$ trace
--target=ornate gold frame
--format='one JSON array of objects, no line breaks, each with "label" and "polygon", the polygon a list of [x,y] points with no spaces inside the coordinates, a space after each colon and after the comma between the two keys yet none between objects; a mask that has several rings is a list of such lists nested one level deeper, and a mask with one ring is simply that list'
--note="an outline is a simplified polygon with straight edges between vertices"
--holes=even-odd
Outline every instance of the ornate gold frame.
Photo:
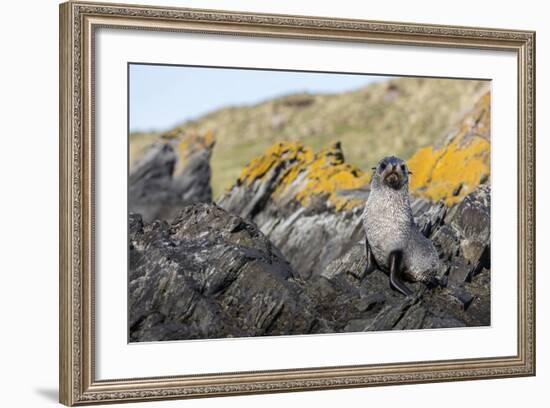
[{"label": "ornate gold frame", "polygon": [[[524,31],[294,16],[258,14],[205,10],[75,2],[68,2],[60,5],[60,374],[60,401],[67,405],[276,392],[506,377],[535,375],[535,32]],[[94,192],[93,63],[94,29],[106,26],[120,28],[258,36],[421,45],[513,51],[517,53],[518,73],[518,272],[518,349],[516,355],[489,358],[321,368],[155,378],[96,380],[94,373]]]}]

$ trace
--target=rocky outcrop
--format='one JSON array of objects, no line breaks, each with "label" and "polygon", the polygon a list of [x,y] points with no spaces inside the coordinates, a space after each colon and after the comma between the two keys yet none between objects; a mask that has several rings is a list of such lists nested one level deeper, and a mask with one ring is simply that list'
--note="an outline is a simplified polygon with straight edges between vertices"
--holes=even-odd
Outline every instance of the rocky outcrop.
[{"label": "rocky outcrop", "polygon": [[309,148],[297,142],[276,144],[263,155],[252,161],[242,172],[240,177],[232,188],[221,197],[217,203],[228,211],[255,222],[260,228],[283,253],[291,263],[301,278],[306,279],[321,273],[324,267],[333,259],[341,255],[351,243],[362,237],[362,230],[359,224],[359,218],[364,200],[361,190],[355,190],[368,184],[371,176],[346,162],[340,144],[336,143],[316,154]]},{"label": "rocky outcrop", "polygon": [[370,176],[355,166],[345,162],[341,143],[337,142],[317,153],[300,142],[280,142],[272,146],[263,154],[251,161],[242,171],[236,182],[218,201],[223,206],[246,217],[252,218],[270,208],[290,212],[297,208],[308,208],[314,210],[347,210],[362,204],[359,200],[352,200],[338,194],[343,191],[364,186],[370,181]]},{"label": "rocky outcrop", "polygon": [[[334,323],[331,327],[335,331],[399,328],[452,327],[490,324],[490,206],[488,113],[489,96],[485,95],[472,111],[468,112],[456,128],[437,150],[437,163],[426,162],[426,171],[420,168],[420,156],[416,155],[408,162],[415,166],[411,178],[423,180],[424,188],[411,181],[411,203],[416,222],[423,234],[432,239],[438,249],[442,262],[435,287],[426,288],[421,284],[410,284],[416,291],[415,300],[406,299],[389,288],[388,279],[382,271],[376,271],[368,277],[362,276],[365,264],[364,235],[361,219],[364,204],[368,197],[369,174],[345,162],[341,145],[337,143],[315,154],[308,148],[298,143],[279,143],[251,162],[242,172],[238,180],[219,200],[219,205],[255,223],[288,260],[299,277],[307,283],[307,290],[317,308],[315,313]],[[340,318],[331,320],[331,312],[339,310]],[[462,166],[462,161],[473,168],[466,172]],[[359,311],[348,306],[354,304],[364,310]],[[449,183],[443,184],[444,177],[448,177]]]},{"label": "rocky outcrop", "polygon": [[306,333],[317,330],[319,319],[315,318],[310,300],[297,280],[291,267],[277,249],[256,227],[214,205],[196,204],[185,208],[171,224],[160,220],[145,225],[139,215],[130,215],[129,310],[129,332],[131,341],[149,341]]},{"label": "rocky outcrop", "polygon": [[[359,241],[342,256],[335,259],[324,269],[322,276],[330,282],[345,280],[349,284],[354,286],[362,295],[361,299],[348,299],[351,304],[357,303],[366,306],[372,300],[376,300],[377,309],[373,307],[370,313],[364,313],[360,320],[354,319],[353,324],[345,327],[344,330],[387,330],[392,329],[454,327],[490,325],[490,187],[483,184],[466,197],[456,206],[449,209],[441,204],[434,204],[419,198],[412,203],[416,222],[424,233],[432,239],[440,254],[442,266],[439,272],[437,283],[428,287],[421,283],[406,283],[416,292],[412,298],[406,298],[389,288],[388,279],[385,273],[376,270],[368,276],[362,276],[365,265],[365,250],[363,242]],[[336,291],[334,296],[345,297],[349,290]]]},{"label": "rocky outcrop", "polygon": [[[408,299],[390,288],[388,277],[378,269],[364,277],[365,251],[362,238],[343,244],[338,250],[341,254],[327,263],[321,272],[303,280],[295,268],[254,224],[228,212],[214,204],[197,204],[186,207],[171,224],[160,220],[145,225],[139,215],[130,215],[129,327],[130,341],[150,341],[293,334],[324,333],[473,326],[490,325],[490,243],[486,228],[472,228],[470,222],[488,217],[488,198],[491,190],[482,186],[449,212],[445,206],[434,206],[425,211],[426,202],[415,201],[417,210],[422,211],[417,220],[432,237],[443,257],[443,266],[439,275],[439,284],[429,287],[421,283],[407,283],[416,293]],[[314,236],[310,234],[310,246],[315,246]]]},{"label": "rocky outcrop", "polygon": [[421,149],[408,160],[408,165],[413,174],[411,181],[411,193],[426,197],[433,201],[443,200],[448,205],[456,204],[480,184],[488,182],[490,171],[490,93],[486,92],[479,100],[472,110],[467,113],[449,133],[447,138],[439,145],[429,146]]},{"label": "rocky outcrop", "polygon": [[[377,269],[366,277],[364,238],[361,216],[369,191],[370,174],[346,162],[339,142],[317,152],[299,142],[277,143],[249,163],[242,171],[238,179],[215,204],[171,204],[165,214],[179,214],[170,222],[149,220],[162,217],[130,215],[130,340],[141,341],[382,330],[477,326],[490,325],[491,250],[490,246],[489,99],[487,94],[460,122],[443,142],[418,152],[408,162],[411,169],[411,204],[416,224],[434,243],[442,260],[436,281],[429,286],[419,283],[406,283],[415,293],[407,298],[391,289],[387,275]],[[138,191],[175,189],[177,177],[193,162],[188,156],[181,170],[176,169],[177,144],[166,143],[157,147],[134,171]],[[186,145],[183,151],[194,151]]]},{"label": "rocky outcrop", "polygon": [[[262,155],[253,160],[244,168],[235,184],[218,200],[219,205],[229,211],[255,222],[288,259],[303,279],[322,274],[327,265],[344,254],[352,244],[364,237],[359,218],[367,199],[371,174],[346,162],[341,144],[336,143],[316,153],[299,142],[276,143]],[[429,221],[435,211],[435,219],[439,220],[442,215],[462,201],[479,186],[489,183],[490,159],[489,124],[490,95],[485,93],[471,111],[467,113],[435,150],[431,147],[423,149],[407,161],[412,171],[411,182],[412,207],[426,236],[430,236],[435,233],[434,221]],[[429,159],[422,160],[428,153],[433,154]],[[479,225],[489,226],[488,219]]]},{"label": "rocky outcrop", "polygon": [[193,135],[173,135],[167,134],[161,141],[151,145],[137,163],[133,165],[129,178],[129,212],[140,214],[145,221],[149,222],[157,219],[170,220],[184,207],[189,204],[212,201],[210,159],[211,153],[215,142],[212,134],[207,134],[203,136]]}]

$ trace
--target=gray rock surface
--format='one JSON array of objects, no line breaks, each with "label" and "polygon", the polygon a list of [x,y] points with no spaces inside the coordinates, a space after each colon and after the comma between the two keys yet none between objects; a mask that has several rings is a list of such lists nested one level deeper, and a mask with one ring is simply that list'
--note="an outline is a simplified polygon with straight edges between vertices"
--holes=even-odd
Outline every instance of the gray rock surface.
[{"label": "gray rock surface", "polygon": [[[364,237],[360,220],[362,207],[356,207],[348,211],[335,211],[329,192],[312,195],[306,206],[296,201],[296,195],[311,183],[323,183],[317,178],[328,177],[335,171],[345,172],[351,177],[355,177],[354,170],[346,166],[340,143],[336,143],[329,148],[320,152],[309,162],[303,162],[296,158],[301,152],[302,147],[297,148],[298,153],[287,158],[283,155],[275,160],[266,172],[262,173],[251,183],[244,183],[240,180],[225,194],[218,200],[218,204],[223,208],[255,223],[281,251],[293,266],[294,270],[304,279],[321,275],[325,267],[330,261],[343,255],[359,238]],[[341,191],[341,193],[347,201],[357,197],[364,201],[364,190]],[[281,194],[277,192],[280,186],[285,184],[289,174],[295,172],[299,173]],[[313,177],[307,173],[312,166],[323,169]]]},{"label": "gray rock surface", "polygon": [[[325,228],[332,228],[348,235],[332,240],[324,235],[323,242],[332,247],[332,257],[324,257],[316,234],[306,232],[301,239],[287,240],[285,248],[295,257],[303,256],[315,262],[318,272],[306,274],[298,272],[303,263],[294,266],[254,223],[228,212],[215,204],[197,204],[185,207],[171,224],[160,220],[145,225],[139,215],[130,215],[129,328],[130,341],[147,341],[294,334],[480,326],[490,324],[490,244],[488,230],[479,226],[472,229],[467,219],[486,220],[489,216],[490,187],[483,185],[450,210],[437,204],[415,203],[412,207],[421,212],[416,218],[418,223],[430,224],[430,236],[438,247],[443,263],[438,285],[428,287],[421,283],[407,283],[415,294],[407,298],[390,288],[387,274],[377,270],[367,276],[361,276],[365,266],[365,251],[361,230],[356,230],[355,223],[360,225],[360,216],[348,211],[347,215],[334,213],[324,218]],[[310,223],[312,217],[322,217],[321,213],[295,216]],[[476,250],[463,246],[462,242],[469,242]],[[300,234],[301,230],[297,228],[291,233]],[[282,220],[276,225],[282,225],[289,220]]]},{"label": "gray rock surface", "polygon": [[134,167],[129,176],[129,212],[140,214],[146,222],[157,220],[171,220],[184,207],[190,204],[208,202],[212,202],[212,193],[210,185],[211,172],[210,165],[210,149],[202,149],[191,152],[185,160],[183,168],[175,175],[176,164],[180,159],[171,144],[159,142],[151,146],[142,159]]},{"label": "gray rock surface", "polygon": [[[411,204],[416,222],[423,234],[433,240],[442,261],[437,283],[429,288],[420,283],[407,283],[415,292],[414,299],[407,299],[390,288],[388,277],[378,269],[369,276],[364,276],[365,260],[364,233],[361,223],[362,206],[353,207],[344,211],[336,211],[321,197],[306,207],[293,203],[291,199],[275,195],[281,174],[285,173],[285,167],[292,164],[283,162],[273,167],[255,183],[236,186],[220,200],[220,205],[230,211],[239,213],[257,225],[281,251],[291,264],[295,272],[305,283],[305,288],[316,307],[315,313],[329,323],[328,331],[410,329],[490,325],[490,185],[482,185],[457,204],[449,208],[443,203],[435,203],[422,198],[412,198]],[[342,191],[342,195],[349,199],[365,200],[369,193],[363,189]]]},{"label": "gray rock surface", "polygon": [[197,204],[185,207],[171,224],[160,220],[145,225],[139,215],[130,214],[129,311],[129,341],[149,341],[306,333],[313,331],[317,323],[310,300],[303,292],[303,286],[295,278],[291,267],[277,249],[256,227],[214,205]]}]

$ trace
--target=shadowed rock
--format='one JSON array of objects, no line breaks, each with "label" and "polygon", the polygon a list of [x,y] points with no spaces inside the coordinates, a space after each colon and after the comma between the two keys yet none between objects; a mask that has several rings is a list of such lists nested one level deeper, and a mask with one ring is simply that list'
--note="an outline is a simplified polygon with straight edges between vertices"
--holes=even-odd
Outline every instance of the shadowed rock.
[{"label": "shadowed rock", "polygon": [[[272,242],[252,223],[213,204],[198,204],[186,207],[172,223],[160,221],[145,225],[139,215],[130,215],[129,331],[131,341],[145,341],[294,334],[328,333],[354,331],[391,330],[490,325],[490,271],[482,256],[475,262],[468,262],[461,251],[460,242],[468,239],[488,246],[479,229],[460,228],[461,221],[473,208],[482,213],[489,210],[483,206],[490,191],[487,187],[481,187],[441,219],[441,210],[424,211],[421,218],[433,225],[434,235],[447,226],[458,239],[439,243],[441,254],[451,254],[443,263],[439,285],[430,288],[421,283],[406,283],[416,293],[408,299],[391,289],[386,274],[377,270],[363,277],[366,259],[363,238],[343,244],[336,250],[341,253],[323,266],[322,272],[303,279]],[[467,267],[468,280],[452,271],[455,264]],[[314,234],[307,239],[312,243]]]},{"label": "shadowed rock", "polygon": [[171,224],[159,221],[144,225],[139,215],[130,215],[129,325],[130,341],[150,341],[305,333],[311,332],[316,320],[310,312],[313,308],[309,299],[295,279],[290,265],[264,235],[254,226],[214,205],[196,204],[185,208]]},{"label": "shadowed rock", "polygon": [[[410,298],[406,298],[390,288],[388,276],[380,270],[376,270],[366,277],[363,273],[366,264],[364,242],[360,240],[341,256],[336,258],[325,267],[321,275],[329,281],[344,280],[354,287],[363,299],[376,296],[380,299],[384,299],[382,308],[365,309],[360,320],[355,320],[347,329],[371,331],[376,330],[435,328],[446,327],[481,326],[490,324],[490,235],[488,229],[490,187],[482,185],[442,217],[447,207],[432,203],[427,210],[424,203],[413,202],[413,209],[421,213],[414,213],[417,224],[431,225],[431,236],[439,251],[442,258],[442,268],[439,275],[440,282],[430,288],[421,283],[406,283],[416,293]],[[481,220],[485,217],[484,228],[462,228],[464,218],[471,216],[474,210],[476,219]],[[472,259],[465,254],[461,246],[462,242],[475,242],[476,248],[481,248]],[[344,289],[333,296],[343,298],[348,297],[347,302],[354,304],[355,295],[350,289]],[[436,239],[442,234],[444,230],[445,240]]]},{"label": "shadowed rock", "polygon": [[157,219],[170,220],[185,206],[189,204],[212,201],[210,160],[211,152],[214,145],[213,135],[203,136],[172,136],[150,146],[139,162],[134,165],[129,175],[129,212],[140,214],[145,221],[149,222]]}]

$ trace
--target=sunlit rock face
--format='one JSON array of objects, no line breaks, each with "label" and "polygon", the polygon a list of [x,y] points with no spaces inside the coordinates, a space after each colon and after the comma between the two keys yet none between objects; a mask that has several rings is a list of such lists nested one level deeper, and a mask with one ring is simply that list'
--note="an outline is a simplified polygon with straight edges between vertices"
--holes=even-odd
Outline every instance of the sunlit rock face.
[{"label": "sunlit rock face", "polygon": [[481,97],[472,110],[466,114],[439,145],[429,146],[421,149],[408,160],[408,166],[413,173],[410,184],[411,192],[416,195],[425,197],[433,201],[442,200],[448,205],[456,204],[480,185],[488,183],[490,176],[490,158],[491,154],[490,133],[490,94],[486,93]]}]

